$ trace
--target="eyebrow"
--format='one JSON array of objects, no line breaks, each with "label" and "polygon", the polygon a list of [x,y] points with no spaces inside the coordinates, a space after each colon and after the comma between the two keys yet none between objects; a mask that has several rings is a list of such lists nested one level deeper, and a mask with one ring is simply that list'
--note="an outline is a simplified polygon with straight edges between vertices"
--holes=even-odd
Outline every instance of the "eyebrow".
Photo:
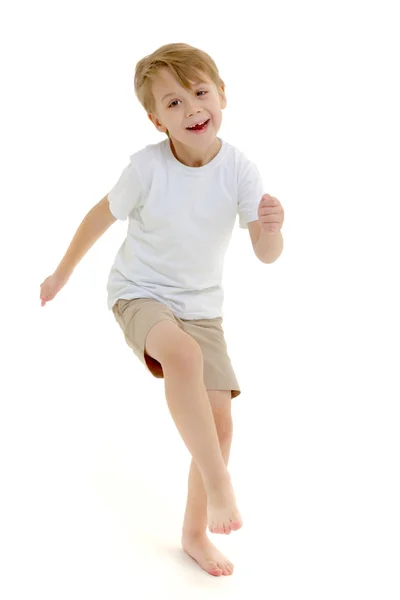
[{"label": "eyebrow", "polygon": [[[165,101],[163,100],[170,96],[178,95],[178,92],[171,92],[173,93],[168,93],[162,97],[161,102]],[[201,84],[208,85],[208,82],[203,81],[199,81],[194,87],[198,87],[198,85],[203,85]]]}]

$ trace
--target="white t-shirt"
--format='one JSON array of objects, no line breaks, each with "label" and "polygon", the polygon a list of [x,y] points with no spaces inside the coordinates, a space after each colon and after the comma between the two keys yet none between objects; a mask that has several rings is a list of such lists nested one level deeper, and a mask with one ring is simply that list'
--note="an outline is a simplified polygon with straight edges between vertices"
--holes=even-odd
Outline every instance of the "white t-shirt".
[{"label": "white t-shirt", "polygon": [[223,262],[238,214],[240,228],[247,229],[247,223],[258,219],[258,206],[265,191],[257,166],[234,146],[219,138],[222,145],[219,152],[208,164],[197,168],[184,165],[173,155],[168,138],[160,143],[149,145],[130,156],[130,162],[108,195],[111,213],[119,220],[129,219],[127,236],[117,253],[107,282],[108,306],[110,310],[118,299],[153,298],[166,304],[181,319],[203,319],[223,316],[224,291],[222,286]]}]

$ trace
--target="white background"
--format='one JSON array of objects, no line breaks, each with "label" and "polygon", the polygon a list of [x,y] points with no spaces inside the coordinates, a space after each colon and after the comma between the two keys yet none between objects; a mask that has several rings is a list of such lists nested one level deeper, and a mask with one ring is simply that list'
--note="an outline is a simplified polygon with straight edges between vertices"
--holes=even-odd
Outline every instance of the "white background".
[{"label": "white background", "polygon": [[[251,598],[326,600],[398,600],[400,595],[399,386],[399,105],[399,21],[395,17],[395,2],[206,2],[14,2],[1,10],[1,267],[1,403],[0,594],[4,600],[35,598],[58,600]],[[105,302],[108,272],[126,233],[126,223],[116,222],[83,258],[59,296],[42,308],[39,301],[40,283],[56,269],[84,215],[113,187],[134,152],[162,139],[134,95],[133,81],[136,62],[163,44],[184,41],[211,54],[225,83],[228,102],[219,134],[257,163],[268,193],[280,199],[285,211],[283,256],[268,266],[255,258],[248,233],[236,225],[224,265],[224,325],[229,352],[243,392],[233,403],[234,435],[229,466],[245,526],[237,533],[210,537],[236,566],[233,577],[210,577],[179,549],[190,458],[167,409],[163,381],[154,379],[132,353]]]}]

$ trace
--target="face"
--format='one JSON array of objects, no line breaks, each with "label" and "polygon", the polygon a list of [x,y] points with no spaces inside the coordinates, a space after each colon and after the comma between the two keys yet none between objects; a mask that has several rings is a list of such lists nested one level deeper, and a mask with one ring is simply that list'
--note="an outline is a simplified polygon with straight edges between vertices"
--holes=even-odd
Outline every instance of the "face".
[{"label": "face", "polygon": [[[153,84],[152,89],[156,104],[156,113],[147,115],[160,132],[169,132],[171,148],[178,160],[189,166],[202,166],[211,160],[219,151],[221,144],[217,137],[222,121],[222,111],[227,104],[223,86],[219,91],[214,83],[205,76],[201,77],[205,83],[197,83],[191,82],[192,90],[187,90],[178,83],[168,69],[162,69]],[[200,133],[196,133],[186,130],[187,127],[210,118],[206,131]]]}]

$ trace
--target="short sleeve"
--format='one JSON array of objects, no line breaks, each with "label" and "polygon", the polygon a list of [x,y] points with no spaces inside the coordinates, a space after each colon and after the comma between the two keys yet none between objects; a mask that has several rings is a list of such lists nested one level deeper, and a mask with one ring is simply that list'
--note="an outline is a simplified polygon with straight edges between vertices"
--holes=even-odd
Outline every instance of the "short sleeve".
[{"label": "short sleeve", "polygon": [[238,186],[238,205],[237,210],[239,217],[239,227],[243,229],[248,229],[248,223],[258,219],[258,209],[261,199],[265,192],[261,176],[255,163],[246,159],[240,172]]},{"label": "short sleeve", "polygon": [[124,169],[118,181],[117,182],[108,194],[110,210],[114,217],[120,220],[126,220],[134,208],[137,206],[142,195],[143,188],[139,173],[137,168],[131,159],[130,164]]}]

